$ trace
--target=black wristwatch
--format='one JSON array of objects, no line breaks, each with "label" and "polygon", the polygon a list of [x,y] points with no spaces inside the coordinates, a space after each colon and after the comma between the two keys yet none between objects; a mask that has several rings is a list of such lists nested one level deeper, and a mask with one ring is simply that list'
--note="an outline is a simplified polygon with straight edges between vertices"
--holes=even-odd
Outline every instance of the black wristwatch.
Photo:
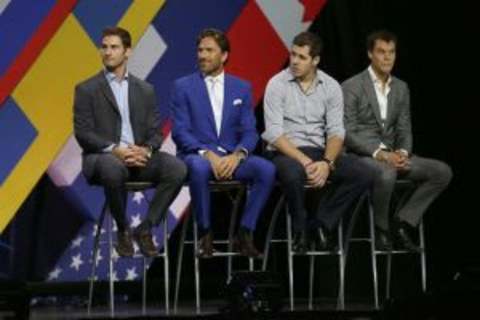
[{"label": "black wristwatch", "polygon": [[327,158],[323,157],[320,161],[322,162],[326,162],[328,166],[330,171],[334,171],[335,169],[335,164],[334,160],[331,160]]}]

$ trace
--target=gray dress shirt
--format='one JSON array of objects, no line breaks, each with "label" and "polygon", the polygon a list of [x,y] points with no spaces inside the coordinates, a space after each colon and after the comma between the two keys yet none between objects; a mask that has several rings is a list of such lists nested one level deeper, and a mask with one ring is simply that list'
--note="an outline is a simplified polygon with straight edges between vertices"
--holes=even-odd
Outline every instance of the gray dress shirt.
[{"label": "gray dress shirt", "polygon": [[264,100],[265,131],[261,137],[269,143],[268,149],[273,149],[272,145],[282,134],[292,143],[298,147],[310,146],[324,148],[327,139],[335,136],[343,139],[345,135],[343,120],[343,97],[341,87],[337,81],[322,71],[318,69],[315,80],[307,92],[303,92],[300,86],[287,68],[273,77],[267,84]]}]

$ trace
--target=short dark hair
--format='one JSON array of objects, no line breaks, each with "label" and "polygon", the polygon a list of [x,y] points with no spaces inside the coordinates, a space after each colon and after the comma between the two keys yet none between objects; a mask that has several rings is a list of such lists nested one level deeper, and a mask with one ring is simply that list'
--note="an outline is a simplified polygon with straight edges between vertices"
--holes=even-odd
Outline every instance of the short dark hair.
[{"label": "short dark hair", "polygon": [[102,30],[102,39],[107,36],[117,36],[121,38],[122,43],[125,48],[131,48],[131,36],[129,32],[127,30],[120,27],[114,26],[116,27],[108,27]]},{"label": "short dark hair", "polygon": [[321,55],[323,48],[323,42],[319,35],[306,31],[302,32],[296,36],[293,40],[293,45],[300,46],[300,47],[307,46],[308,46],[310,50],[309,51],[311,57],[313,58]]},{"label": "short dark hair", "polygon": [[367,44],[367,49],[370,53],[374,48],[376,40],[382,40],[386,42],[393,42],[397,47],[397,41],[398,41],[397,37],[393,32],[386,30],[376,30],[378,31],[371,32],[367,37],[367,41],[366,46]]},{"label": "short dark hair", "polygon": [[230,44],[228,39],[225,34],[221,31],[217,29],[212,28],[208,28],[201,31],[197,38],[197,42],[196,43],[197,47],[203,39],[209,37],[213,38],[220,48],[222,52],[230,52]]}]

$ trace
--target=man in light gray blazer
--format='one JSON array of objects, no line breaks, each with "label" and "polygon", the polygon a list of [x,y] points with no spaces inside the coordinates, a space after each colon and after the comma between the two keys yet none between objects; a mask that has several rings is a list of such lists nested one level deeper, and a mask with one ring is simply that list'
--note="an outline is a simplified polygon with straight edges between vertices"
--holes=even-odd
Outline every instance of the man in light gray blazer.
[{"label": "man in light gray blazer", "polygon": [[[408,85],[401,80],[391,75],[396,56],[397,37],[390,32],[381,30],[371,33],[367,40],[368,56],[371,62],[370,66],[362,72],[347,80],[342,84],[345,106],[344,118],[346,130],[346,150],[360,156],[362,161],[376,171],[372,195],[376,229],[376,244],[379,249],[391,249],[393,239],[403,248],[418,251],[418,246],[411,240],[411,233],[418,225],[423,215],[429,206],[448,185],[452,176],[451,168],[442,161],[420,157],[412,154],[412,139],[410,109],[410,99]],[[390,223],[389,218],[389,206],[396,179],[400,177],[415,182],[416,188],[411,196]]]},{"label": "man in light gray blazer", "polygon": [[[170,205],[180,190],[186,177],[187,170],[182,161],[173,156],[160,151],[162,137],[159,125],[159,119],[154,90],[150,84],[128,73],[127,62],[131,52],[131,38],[129,32],[121,28],[115,27],[104,29],[100,51],[105,69],[76,86],[74,102],[74,134],[83,151],[83,172],[89,182],[104,186],[105,193],[109,208],[118,228],[116,250],[120,256],[132,256],[134,252],[132,237],[136,240],[142,253],[147,256],[154,256],[157,252],[151,236],[151,228],[165,218]],[[126,220],[126,192],[123,184],[128,181],[151,181],[157,186],[146,218],[132,233]]]}]

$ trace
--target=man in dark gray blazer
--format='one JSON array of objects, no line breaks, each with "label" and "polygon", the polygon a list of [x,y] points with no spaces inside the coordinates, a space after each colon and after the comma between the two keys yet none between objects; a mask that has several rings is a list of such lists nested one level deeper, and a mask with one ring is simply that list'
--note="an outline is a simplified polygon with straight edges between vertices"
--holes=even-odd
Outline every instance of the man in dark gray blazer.
[{"label": "man in dark gray blazer", "polygon": [[[114,27],[104,29],[100,51],[105,69],[89,79],[77,85],[75,89],[74,108],[74,128],[75,136],[83,150],[83,172],[90,183],[104,186],[105,194],[110,210],[118,228],[116,249],[120,256],[132,256],[134,252],[132,237],[136,240],[142,253],[147,256],[155,256],[157,251],[151,237],[151,228],[166,218],[168,208],[180,190],[186,177],[186,166],[175,157],[160,151],[162,137],[159,125],[159,119],[154,90],[150,84],[128,73],[127,68],[127,60],[131,53],[131,38],[129,32],[121,28]],[[126,192],[124,187],[125,181],[153,181],[157,186],[146,218],[132,233],[126,220]]]},{"label": "man in dark gray blazer", "polygon": [[[389,225],[393,226],[394,237],[402,247],[417,251],[418,247],[411,239],[412,229],[418,225],[427,208],[448,185],[452,176],[451,168],[443,162],[412,155],[412,140],[409,90],[406,83],[390,74],[395,63],[397,39],[395,35],[387,31],[377,31],[368,36],[367,42],[368,56],[371,62],[368,69],[345,81],[342,85],[344,95],[345,107],[344,117],[346,130],[346,144],[347,150],[360,156],[362,161],[376,171],[372,197],[377,235],[377,246],[381,249],[389,249],[393,246]],[[416,182],[416,189],[391,223],[389,219],[389,205],[395,182],[398,177]]]}]

